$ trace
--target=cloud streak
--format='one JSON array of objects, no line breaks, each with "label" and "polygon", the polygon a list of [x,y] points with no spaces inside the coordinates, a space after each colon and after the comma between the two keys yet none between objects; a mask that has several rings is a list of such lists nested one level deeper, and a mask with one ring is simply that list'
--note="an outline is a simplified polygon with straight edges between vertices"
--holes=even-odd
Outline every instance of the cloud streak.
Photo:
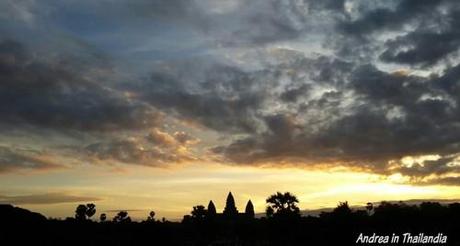
[{"label": "cloud streak", "polygon": [[18,205],[31,204],[59,204],[64,203],[87,202],[91,202],[100,201],[101,198],[85,196],[79,196],[62,193],[48,193],[44,194],[24,195],[16,196],[12,196],[0,195],[0,203],[5,203]]}]

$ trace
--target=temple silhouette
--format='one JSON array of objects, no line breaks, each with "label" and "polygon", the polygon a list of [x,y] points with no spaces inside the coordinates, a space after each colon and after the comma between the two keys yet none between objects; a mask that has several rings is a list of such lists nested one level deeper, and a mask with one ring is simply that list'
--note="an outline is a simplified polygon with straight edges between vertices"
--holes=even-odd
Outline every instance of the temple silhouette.
[{"label": "temple silhouette", "polygon": [[192,216],[188,215],[184,215],[184,220],[188,220],[194,218],[220,219],[225,220],[232,220],[240,218],[254,218],[255,214],[254,207],[251,200],[249,199],[246,205],[244,212],[241,214],[235,204],[235,199],[230,191],[227,196],[225,206],[222,213],[218,213],[214,203],[211,199],[208,204],[207,209],[204,209],[204,206],[200,205],[194,207],[192,212]]}]

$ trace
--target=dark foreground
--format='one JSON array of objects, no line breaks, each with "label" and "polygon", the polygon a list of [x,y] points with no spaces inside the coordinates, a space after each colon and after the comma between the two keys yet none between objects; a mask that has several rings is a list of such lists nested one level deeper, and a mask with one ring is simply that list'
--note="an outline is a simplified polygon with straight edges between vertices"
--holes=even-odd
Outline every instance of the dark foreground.
[{"label": "dark foreground", "polygon": [[[189,217],[182,222],[155,221],[133,222],[126,221],[112,222],[95,222],[88,220],[79,221],[74,219],[58,220],[49,220],[39,214],[7,205],[0,205],[0,245],[155,245],[336,245],[460,245],[460,203],[445,205],[437,203],[426,202],[416,206],[411,206],[401,203],[393,204],[385,202],[369,211],[363,210],[351,210],[347,204],[342,204],[333,211],[328,213],[323,213],[318,217],[285,216],[281,215],[258,219],[242,217],[228,218],[216,217],[212,218],[202,217],[197,218]],[[402,243],[402,233],[420,234],[436,236],[439,232],[447,236],[447,243],[424,243]],[[401,236],[399,243],[355,243],[361,233],[368,236],[377,235],[386,236],[397,235]]]}]

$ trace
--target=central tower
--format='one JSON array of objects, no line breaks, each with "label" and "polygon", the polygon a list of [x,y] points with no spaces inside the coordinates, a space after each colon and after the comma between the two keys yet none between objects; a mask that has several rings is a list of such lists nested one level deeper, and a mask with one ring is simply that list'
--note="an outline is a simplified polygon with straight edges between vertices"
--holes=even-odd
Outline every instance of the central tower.
[{"label": "central tower", "polygon": [[224,216],[229,217],[235,217],[238,215],[238,211],[235,205],[234,197],[233,196],[231,192],[229,192],[229,193],[226,200],[226,205],[223,212]]}]

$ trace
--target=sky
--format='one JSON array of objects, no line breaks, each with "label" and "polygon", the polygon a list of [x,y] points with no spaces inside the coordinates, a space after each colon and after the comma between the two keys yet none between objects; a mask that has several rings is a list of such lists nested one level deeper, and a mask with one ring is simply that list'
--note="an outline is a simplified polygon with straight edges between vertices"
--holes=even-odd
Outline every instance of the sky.
[{"label": "sky", "polygon": [[460,199],[460,4],[453,0],[360,1],[356,0],[102,0],[98,1],[86,0],[5,0],[0,2],[0,203],[10,203],[57,218],[72,216],[79,203],[95,203],[98,213],[112,214],[126,209],[133,218],[143,219],[153,209],[159,217],[176,220],[189,213],[193,206],[214,201],[218,211],[223,209],[227,192],[232,191],[240,212],[250,198],[257,212],[264,212],[266,198],[277,191],[289,191],[298,196],[300,209],[315,209],[334,206],[342,200],[357,205],[385,200],[431,199]]}]

